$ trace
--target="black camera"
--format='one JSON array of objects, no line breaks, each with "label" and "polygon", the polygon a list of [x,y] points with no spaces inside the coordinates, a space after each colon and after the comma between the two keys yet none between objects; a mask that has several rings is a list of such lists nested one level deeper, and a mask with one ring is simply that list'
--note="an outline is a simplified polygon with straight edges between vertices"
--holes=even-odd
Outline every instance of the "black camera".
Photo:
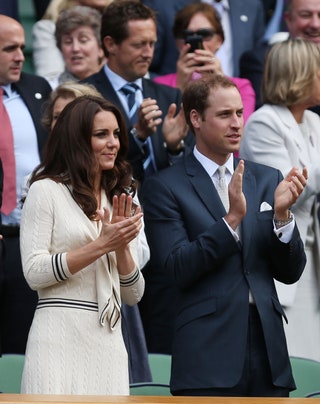
[{"label": "black camera", "polygon": [[203,44],[203,37],[200,35],[190,35],[185,38],[185,43],[189,43],[191,45],[189,51],[189,53],[193,53],[196,49],[204,49]]}]

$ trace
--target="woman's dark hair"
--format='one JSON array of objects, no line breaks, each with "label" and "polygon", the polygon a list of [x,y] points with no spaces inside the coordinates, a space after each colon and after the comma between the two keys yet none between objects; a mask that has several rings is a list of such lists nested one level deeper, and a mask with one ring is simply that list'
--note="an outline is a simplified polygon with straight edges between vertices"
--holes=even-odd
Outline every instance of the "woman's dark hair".
[{"label": "woman's dark hair", "polygon": [[192,18],[197,14],[203,14],[209,21],[216,32],[221,38],[222,42],[225,40],[223,28],[219,18],[218,14],[213,6],[209,4],[205,3],[192,3],[187,5],[176,13],[172,30],[173,34],[176,39],[184,38],[184,33],[188,26]]},{"label": "woman's dark hair", "polygon": [[94,193],[94,182],[96,175],[96,163],[91,144],[91,140],[94,120],[96,114],[101,111],[109,111],[115,115],[120,131],[119,136],[120,148],[113,168],[102,172],[101,187],[105,191],[110,202],[113,196],[124,192],[134,195],[136,189],[136,185],[132,177],[132,169],[130,163],[126,161],[126,157],[128,149],[128,140],[125,122],[121,112],[115,105],[101,97],[87,96],[78,97],[67,105],[63,110],[49,136],[43,161],[33,172],[30,183],[44,178],[48,178],[67,185],[76,201],[90,219],[96,218],[97,202]]}]

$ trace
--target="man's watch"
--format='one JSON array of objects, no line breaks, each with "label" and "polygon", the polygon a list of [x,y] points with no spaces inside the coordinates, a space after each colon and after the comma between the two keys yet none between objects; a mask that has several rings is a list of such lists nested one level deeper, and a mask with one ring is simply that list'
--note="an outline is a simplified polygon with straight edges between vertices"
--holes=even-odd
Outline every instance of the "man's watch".
[{"label": "man's watch", "polygon": [[278,229],[292,222],[293,220],[293,215],[291,211],[289,211],[289,217],[287,219],[283,220],[277,220],[274,216],[274,223],[276,228]]},{"label": "man's watch", "polygon": [[172,155],[177,155],[181,153],[184,149],[184,141],[185,140],[181,139],[176,148],[173,150],[169,148],[166,142],[163,143],[164,148]]},{"label": "man's watch", "polygon": [[147,140],[143,138],[139,135],[139,133],[135,127],[132,127],[130,130],[130,134],[135,138],[142,142],[144,142]]}]

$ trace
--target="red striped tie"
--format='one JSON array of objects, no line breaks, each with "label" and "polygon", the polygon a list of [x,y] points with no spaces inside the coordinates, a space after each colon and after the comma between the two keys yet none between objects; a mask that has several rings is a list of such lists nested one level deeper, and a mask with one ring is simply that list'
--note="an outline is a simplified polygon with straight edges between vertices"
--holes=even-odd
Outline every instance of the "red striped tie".
[{"label": "red striped tie", "polygon": [[0,156],[2,163],[4,175],[3,188],[3,194],[1,212],[7,215],[17,206],[16,186],[16,169],[14,151],[14,144],[11,123],[6,109],[3,102],[3,90],[0,86]]}]

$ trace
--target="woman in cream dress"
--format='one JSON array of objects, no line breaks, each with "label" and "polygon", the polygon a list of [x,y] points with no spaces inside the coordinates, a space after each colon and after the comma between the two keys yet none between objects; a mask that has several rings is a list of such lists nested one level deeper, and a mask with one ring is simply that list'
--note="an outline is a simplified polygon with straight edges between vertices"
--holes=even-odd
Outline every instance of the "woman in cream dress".
[{"label": "woman in cream dress", "polygon": [[65,107],[51,132],[44,161],[33,173],[30,187],[23,208],[21,227],[21,248],[24,273],[30,287],[38,291],[39,298],[28,340],[22,384],[22,392],[33,394],[60,394],[125,395],[129,393],[128,359],[121,331],[121,301],[133,306],[141,299],[144,289],[144,281],[140,270],[142,257],[148,257],[149,251],[142,253],[140,249],[147,249],[144,235],[141,209],[134,202],[135,185],[132,180],[130,167],[125,159],[128,141],[122,116],[118,109],[112,104],[99,97],[88,96],[77,98]]},{"label": "woman in cream dress", "polygon": [[290,355],[320,360],[320,307],[319,303],[320,293],[320,243],[317,195],[320,191],[320,116],[306,109],[320,104],[320,48],[312,42],[301,39],[290,39],[272,46],[265,63],[262,91],[264,105],[251,115],[245,127],[240,152],[240,157],[278,168],[285,176],[293,165],[299,168],[307,167],[308,173],[307,185],[296,204],[292,208],[307,253],[307,264],[301,279],[292,286],[277,284],[279,297],[288,317],[288,323],[285,328]]}]

